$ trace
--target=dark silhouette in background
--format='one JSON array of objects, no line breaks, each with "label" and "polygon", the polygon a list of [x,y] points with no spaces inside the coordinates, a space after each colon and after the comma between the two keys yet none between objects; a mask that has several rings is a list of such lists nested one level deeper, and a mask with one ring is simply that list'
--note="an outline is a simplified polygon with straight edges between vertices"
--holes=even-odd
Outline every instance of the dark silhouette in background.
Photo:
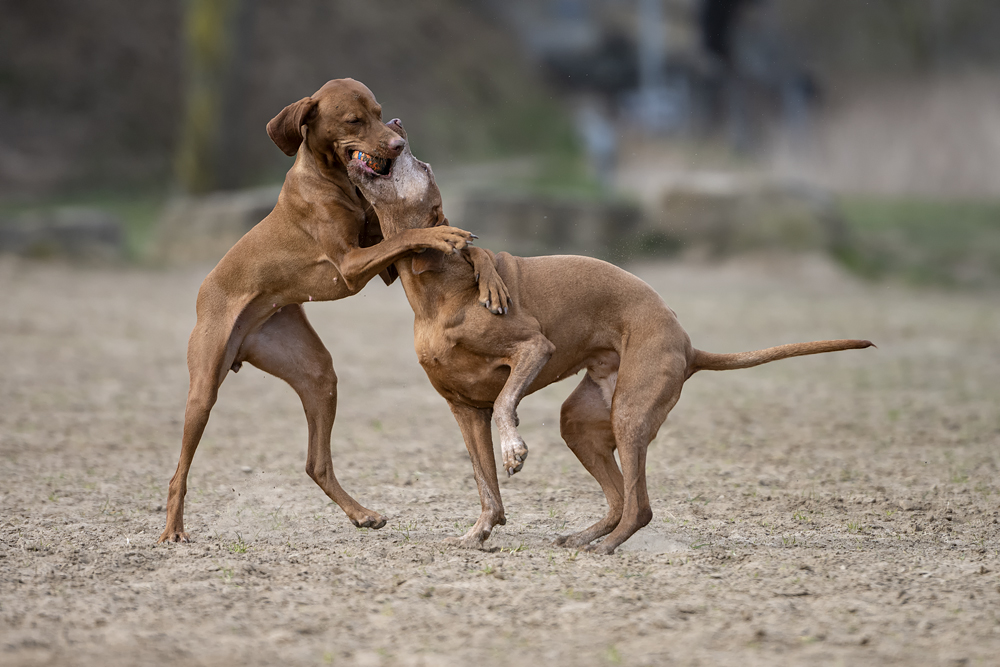
[{"label": "dark silhouette in background", "polygon": [[734,40],[737,27],[742,13],[746,8],[759,2],[759,0],[703,0],[698,14],[701,43],[703,48],[727,66],[731,67],[733,63]]},{"label": "dark silhouette in background", "polygon": [[[727,96],[713,93],[712,74],[698,63],[706,56],[739,73],[749,146],[765,139],[757,126],[804,118],[823,83],[833,75],[846,82],[859,75],[881,79],[995,66],[1000,60],[1000,4],[981,0],[908,0],[899,3],[858,0],[661,0],[422,0],[392,5],[328,0],[233,0],[146,0],[123,9],[120,0],[0,1],[0,199],[21,201],[79,190],[165,189],[167,183],[192,192],[276,182],[287,165],[272,152],[262,126],[297,91],[313,89],[333,76],[353,76],[368,83],[392,113],[404,117],[421,154],[444,167],[452,161],[532,153],[571,153],[581,142],[574,124],[578,97],[585,97],[614,133],[624,124],[642,124],[635,93],[640,85],[640,4],[662,16],[663,61],[659,65],[659,132],[704,135],[726,130]],[[214,15],[214,30],[193,17]],[[191,52],[204,50],[205,68]],[[741,62],[744,48],[753,56]],[[219,152],[235,159],[216,160]]]}]

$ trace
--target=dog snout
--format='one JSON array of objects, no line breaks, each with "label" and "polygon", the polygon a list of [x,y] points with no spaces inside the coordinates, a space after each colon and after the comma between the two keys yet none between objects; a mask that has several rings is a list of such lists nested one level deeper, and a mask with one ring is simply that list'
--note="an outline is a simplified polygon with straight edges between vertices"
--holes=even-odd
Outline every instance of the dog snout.
[{"label": "dog snout", "polygon": [[406,140],[401,137],[397,137],[389,141],[388,146],[388,150],[392,158],[398,157],[402,152],[406,144]]}]

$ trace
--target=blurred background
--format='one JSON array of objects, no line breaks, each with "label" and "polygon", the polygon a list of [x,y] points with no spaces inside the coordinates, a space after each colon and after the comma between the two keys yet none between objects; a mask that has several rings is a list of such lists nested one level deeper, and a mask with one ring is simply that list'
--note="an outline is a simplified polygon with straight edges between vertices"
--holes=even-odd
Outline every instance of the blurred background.
[{"label": "blurred background", "polygon": [[269,140],[263,126],[286,105],[313,92],[330,78],[353,77],[369,85],[389,117],[403,118],[416,155],[434,164],[451,222],[479,233],[488,247],[525,254],[578,251],[621,263],[648,257],[711,259],[742,253],[807,252],[827,255],[859,275],[949,286],[980,287],[1000,284],[1000,6],[988,0],[427,0],[389,4],[317,0],[148,0],[136,4],[110,0],[0,1],[0,254],[159,264],[214,261],[271,209],[290,161]]}]

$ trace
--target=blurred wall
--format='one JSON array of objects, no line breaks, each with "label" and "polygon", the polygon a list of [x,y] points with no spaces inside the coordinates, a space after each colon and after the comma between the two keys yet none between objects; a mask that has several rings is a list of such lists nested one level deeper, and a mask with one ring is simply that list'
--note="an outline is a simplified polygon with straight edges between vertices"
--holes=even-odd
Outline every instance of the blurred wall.
[{"label": "blurred wall", "polygon": [[[327,79],[351,76],[368,84],[383,105],[387,119],[399,115],[411,133],[415,150],[423,157],[444,163],[456,158],[480,158],[513,153],[573,150],[572,127],[544,88],[535,68],[523,58],[515,40],[472,3],[440,0],[387,4],[321,0],[243,0],[249,8],[244,47],[228,87],[225,117],[219,120],[220,131],[235,137],[223,142],[231,169],[228,186],[241,186],[279,179],[290,162],[268,140],[263,127],[284,106],[317,90]],[[0,197],[47,194],[69,188],[159,186],[172,180],[172,158],[184,109],[185,73],[184,12],[199,0],[146,0],[134,4],[110,0],[39,0],[0,0]]]},{"label": "blurred wall", "polygon": [[988,0],[768,0],[773,6],[772,17],[789,37],[797,51],[826,73],[848,73],[855,76],[899,74],[986,67],[995,68],[1000,61],[1000,3]]},{"label": "blurred wall", "polygon": [[[333,0],[218,0],[242,7],[248,17],[237,31],[241,46],[224,86],[225,108],[217,122],[218,148],[227,170],[218,185],[234,188],[279,180],[289,162],[267,139],[263,125],[287,104],[313,92],[330,77],[352,76],[370,85],[389,117],[400,116],[409,130],[416,153],[444,168],[451,162],[528,153],[574,153],[576,144],[572,119],[564,105],[569,81],[591,80],[604,92],[635,85],[636,0],[414,0],[392,4]],[[812,145],[778,153],[778,161],[794,173],[810,174],[831,188],[849,189],[875,183],[885,192],[941,188],[961,194],[1000,194],[1000,185],[980,174],[1000,172],[1000,153],[991,141],[1000,123],[992,77],[1000,60],[1000,3],[985,0],[748,0],[741,22],[749,72],[771,57],[815,74],[808,82],[822,113],[811,130]],[[0,0],[0,199],[24,198],[79,189],[170,188],[189,75],[184,14],[202,0],[146,0],[127,4],[118,0]],[[698,57],[695,23],[703,0],[663,0],[667,57],[677,61],[679,50]],[[599,33],[590,61],[572,51]],[[557,45],[572,57],[540,56],[539,44]],[[693,106],[691,127],[704,126],[709,107]],[[936,152],[935,170],[917,173],[913,164]],[[960,163],[969,165],[966,176],[941,179]],[[898,172],[886,175],[865,172],[882,163]],[[823,167],[842,163],[835,174]]]},{"label": "blurred wall", "polygon": [[120,181],[147,181],[167,173],[180,104],[182,50],[180,27],[183,3],[165,0],[124,3],[114,0],[42,0],[35,2],[0,0],[0,196],[49,192],[80,183],[116,184]]}]

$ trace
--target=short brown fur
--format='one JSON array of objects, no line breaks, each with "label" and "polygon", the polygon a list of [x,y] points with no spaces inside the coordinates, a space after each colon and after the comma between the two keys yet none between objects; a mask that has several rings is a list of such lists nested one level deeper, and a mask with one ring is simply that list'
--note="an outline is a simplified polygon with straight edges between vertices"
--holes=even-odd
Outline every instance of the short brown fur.
[{"label": "short brown fur", "polygon": [[359,504],[341,487],[334,473],[329,444],[337,400],[337,379],[330,354],[308,322],[300,303],[334,300],[354,295],[379,273],[390,283],[392,264],[411,252],[428,249],[449,254],[462,249],[461,257],[482,281],[468,280],[483,302],[500,302],[507,292],[486,251],[466,247],[473,235],[452,227],[408,230],[382,243],[376,215],[348,178],[345,170],[354,149],[382,158],[397,158],[406,140],[381,121],[381,109],[369,89],[351,78],[329,81],[313,95],[288,106],[266,126],[269,135],[284,152],[297,158],[287,175],[274,210],[234,245],[203,282],[197,298],[197,322],[187,345],[190,380],[179,465],[169,485],[166,526],[158,541],[187,542],[183,516],[188,472],[221,385],[230,370],[238,371],[244,361],[288,382],[301,398],[308,423],[307,473],[358,527],[382,528],[387,519]]},{"label": "short brown fur", "polygon": [[[560,431],[568,446],[601,486],[609,505],[608,513],[593,525],[577,533],[559,538],[555,544],[609,554],[652,519],[645,477],[646,449],[680,395],[683,384],[695,371],[742,368],[792,356],[871,346],[869,341],[845,340],[795,344],[740,354],[713,354],[694,349],[674,313],[648,285],[622,269],[592,258],[568,256],[522,258],[503,253],[496,255],[497,269],[510,291],[511,305],[506,318],[488,318],[477,304],[469,285],[469,266],[444,256],[436,270],[416,273],[408,256],[395,263],[415,315],[415,345],[418,358],[435,388],[446,398],[461,428],[473,465],[482,505],[481,517],[465,535],[452,541],[464,547],[479,547],[505,519],[495,468],[490,420],[492,415],[501,437],[503,466],[510,475],[519,471],[528,452],[517,431],[516,407],[523,396],[585,369],[583,380],[562,406]],[[353,168],[347,171],[378,212],[387,239],[415,228],[444,223],[439,193],[429,166],[413,158],[405,148],[390,178],[374,179]],[[620,470],[613,454],[618,449]]]}]

